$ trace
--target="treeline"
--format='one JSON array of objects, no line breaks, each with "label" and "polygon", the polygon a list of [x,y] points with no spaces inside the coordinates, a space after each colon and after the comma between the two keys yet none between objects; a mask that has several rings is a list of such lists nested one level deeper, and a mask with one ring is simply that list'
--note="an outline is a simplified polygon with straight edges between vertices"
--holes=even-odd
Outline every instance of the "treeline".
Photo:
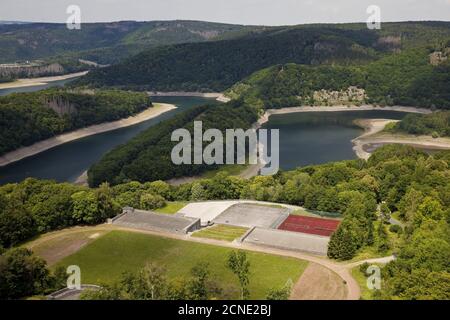
[{"label": "treeline", "polygon": [[66,286],[68,276],[64,268],[58,267],[52,272],[48,268],[46,262],[41,258],[36,256],[29,250],[25,248],[16,248],[5,251],[0,250],[0,300],[18,299],[38,295],[42,296],[63,288]]},{"label": "treeline", "polygon": [[257,111],[253,108],[236,103],[231,103],[224,105],[207,105],[186,111],[169,120],[163,122],[146,130],[125,144],[118,147],[109,152],[97,163],[92,166],[88,172],[89,186],[97,186],[105,181],[114,185],[129,181],[138,181],[142,182],[168,179],[187,176],[194,176],[206,171],[216,169],[217,165],[191,165],[187,164],[175,165],[170,158],[173,147],[179,142],[171,142],[172,131],[182,128],[189,130],[193,142],[193,131],[194,121],[202,121],[203,131],[212,128],[220,130],[224,133],[226,129],[240,128],[247,129],[258,119]]},{"label": "treeline", "polygon": [[[428,55],[434,49],[410,49],[398,54],[393,54],[365,65],[353,66],[310,66],[290,64],[274,66],[257,72],[246,79],[236,84],[225,93],[233,99],[241,99],[250,104],[268,108],[278,108],[305,105],[349,104],[358,105],[365,103],[380,105],[400,105],[450,109],[450,65],[448,61],[436,66],[430,64]],[[364,92],[345,92],[351,86],[364,89]],[[318,98],[314,93],[321,90],[328,90],[324,97]],[[332,96],[331,91],[340,92],[338,97]]]},{"label": "treeline", "polygon": [[[220,299],[225,300],[233,298],[229,289],[224,290],[219,281],[215,280],[208,263],[200,262],[191,268],[189,276],[173,280],[169,279],[164,268],[150,263],[136,273],[125,273],[120,280],[113,284],[104,284],[100,290],[89,290],[82,293],[81,300],[215,300]],[[248,289],[252,267],[245,251],[231,251],[227,260],[223,262],[237,277],[241,286],[240,291],[240,298],[245,300],[249,298],[250,293]],[[285,286],[279,289],[275,288],[269,290],[266,295],[266,299],[271,300],[288,300],[292,287],[287,283]]]},{"label": "treeline", "polygon": [[425,115],[411,114],[408,115],[400,121],[389,127],[387,130],[394,132],[406,133],[410,134],[419,135],[430,135],[436,138],[441,137],[446,137],[450,136],[450,111],[446,112],[438,112],[430,114]]},{"label": "treeline", "polygon": [[77,225],[88,225],[101,223],[121,212],[121,206],[112,198],[111,190],[108,185],[103,185],[94,190],[66,183],[59,184],[55,182],[28,178],[19,184],[8,184],[0,187],[0,247],[8,248],[36,235],[50,231]]},{"label": "treeline", "polygon": [[75,85],[87,85],[96,87],[113,86],[136,89],[162,91],[222,91],[256,71],[276,64],[285,63],[313,64],[330,63],[350,64],[371,61],[377,58],[378,51],[370,46],[377,41],[378,35],[366,29],[354,30],[323,26],[312,27],[294,27],[270,29],[236,39],[201,43],[192,43],[161,47],[143,52],[121,63],[92,72],[85,77],[74,82]]},{"label": "treeline", "polygon": [[[450,38],[450,27],[449,23],[385,23],[382,31],[368,30],[364,24],[321,25],[313,25],[269,28],[249,33],[235,39],[202,43],[193,43],[162,47],[142,52],[119,64],[92,72],[77,83],[96,87],[113,86],[145,90],[168,91],[222,91],[255,72],[273,65],[291,63],[314,65],[363,65],[375,60],[388,56],[395,60],[398,56],[397,52],[418,48],[430,48],[430,51],[436,50],[437,44],[446,43]],[[431,75],[436,81],[441,75]],[[390,71],[389,66],[385,64],[386,72]],[[378,76],[389,78],[386,73]],[[394,73],[402,73],[402,69]]]},{"label": "treeline", "polygon": [[145,93],[138,93],[115,90],[74,90],[53,88],[31,93],[22,93],[12,94],[0,97],[0,155],[23,146],[27,146],[62,133],[87,126],[121,119],[137,113],[152,105]]}]

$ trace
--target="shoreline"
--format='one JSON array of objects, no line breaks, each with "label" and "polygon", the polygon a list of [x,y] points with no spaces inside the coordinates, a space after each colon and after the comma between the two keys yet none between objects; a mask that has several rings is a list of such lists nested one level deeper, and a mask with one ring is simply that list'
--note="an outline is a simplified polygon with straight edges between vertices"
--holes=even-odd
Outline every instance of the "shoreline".
[{"label": "shoreline", "polygon": [[210,98],[214,98],[218,101],[226,103],[227,102],[231,101],[231,99],[227,97],[222,93],[218,92],[207,93],[197,92],[187,92],[179,91],[167,92],[151,91],[147,91],[147,94],[151,97],[167,96],[168,97],[197,97]]},{"label": "shoreline", "polygon": [[161,103],[154,103],[154,106],[147,109],[133,116],[115,121],[98,124],[65,133],[37,142],[32,145],[23,147],[7,153],[0,157],[0,167],[6,166],[13,163],[66,143],[93,135],[110,131],[134,125],[154,118],[168,111],[175,109],[176,105]]},{"label": "shoreline", "polygon": [[377,144],[398,144],[409,145],[415,147],[427,149],[446,150],[450,150],[450,138],[434,138],[430,136],[424,136],[406,135],[408,134],[403,135],[387,133],[382,132],[386,125],[393,122],[398,122],[398,120],[380,119],[359,119],[354,122],[365,130],[364,134],[352,140],[353,146],[353,150],[360,159],[368,160],[372,153],[366,150],[366,146]]},{"label": "shoreline", "polygon": [[407,106],[390,106],[380,107],[372,105],[350,106],[345,106],[311,106],[289,107],[282,108],[276,109],[267,109],[258,121],[258,124],[261,125],[269,121],[270,116],[274,115],[283,114],[297,113],[308,112],[334,112],[357,111],[392,111],[414,113],[425,114],[429,114],[433,112],[432,110],[423,108]]},{"label": "shoreline", "polygon": [[63,75],[46,77],[30,78],[26,78],[18,79],[12,82],[4,83],[0,83],[0,89],[12,89],[17,88],[37,86],[49,84],[47,83],[51,82],[65,80],[73,78],[80,77],[85,75],[90,71],[85,71]]},{"label": "shoreline", "polygon": [[[358,119],[355,123],[366,131],[363,134],[351,140],[353,145],[353,149],[358,158],[366,160],[370,157],[371,153],[365,150],[365,146],[369,144],[402,144],[431,149],[450,149],[450,139],[442,138],[434,138],[427,136],[395,136],[387,134],[383,136],[375,136],[383,130],[388,123],[400,121],[389,119]],[[277,109],[268,109],[258,120],[255,124],[256,130],[269,121],[270,116],[280,114],[284,114],[308,112],[335,112],[358,111],[392,111],[412,113],[425,114],[433,113],[432,110],[423,108],[407,106],[388,106],[382,107],[371,105],[363,105],[359,106],[312,106],[288,107]]]}]

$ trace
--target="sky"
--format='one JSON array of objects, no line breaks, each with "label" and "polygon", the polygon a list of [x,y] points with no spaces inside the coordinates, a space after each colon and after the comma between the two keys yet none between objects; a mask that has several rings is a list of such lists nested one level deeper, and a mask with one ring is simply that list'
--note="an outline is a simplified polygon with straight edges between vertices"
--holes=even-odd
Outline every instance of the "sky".
[{"label": "sky", "polygon": [[209,21],[253,25],[286,25],[310,23],[366,22],[369,15],[365,10],[371,5],[378,5],[381,10],[381,22],[396,21],[439,20],[450,21],[450,0],[0,0],[0,20],[13,21],[56,22],[66,22],[68,15],[65,11],[69,5],[78,5],[81,10],[81,22],[99,22],[129,20],[147,21],[154,20],[172,20],[176,19]]}]

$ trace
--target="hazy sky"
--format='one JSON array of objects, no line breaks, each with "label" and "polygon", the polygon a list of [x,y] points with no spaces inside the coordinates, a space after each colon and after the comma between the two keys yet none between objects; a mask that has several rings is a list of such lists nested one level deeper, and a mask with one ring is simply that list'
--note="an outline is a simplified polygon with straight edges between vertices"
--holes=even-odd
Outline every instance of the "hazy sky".
[{"label": "hazy sky", "polygon": [[367,20],[366,8],[370,5],[378,5],[381,9],[381,15],[382,21],[427,20],[441,20],[450,21],[450,0],[0,0],[0,20],[40,21],[49,22],[65,22],[67,18],[66,9],[69,5],[75,4],[81,8],[82,22],[116,21],[121,20],[162,20],[183,19],[212,21],[245,24],[256,24],[275,25],[323,22],[363,22]]}]

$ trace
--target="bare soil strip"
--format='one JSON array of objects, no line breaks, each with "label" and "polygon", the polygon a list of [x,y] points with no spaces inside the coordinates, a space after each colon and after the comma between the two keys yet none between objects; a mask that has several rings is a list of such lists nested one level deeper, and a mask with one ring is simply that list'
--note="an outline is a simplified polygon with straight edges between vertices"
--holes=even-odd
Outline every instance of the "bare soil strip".
[{"label": "bare soil strip", "polygon": [[91,126],[66,133],[38,142],[30,146],[20,148],[10,152],[0,157],[0,167],[5,166],[12,163],[55,147],[71,141],[77,140],[89,136],[137,124],[141,122],[149,120],[158,116],[168,111],[176,108],[176,106],[169,104],[155,103],[153,107],[149,108],[138,114],[127,118],[111,122]]},{"label": "bare soil strip", "polygon": [[371,144],[404,144],[427,149],[441,149],[443,150],[450,149],[450,138],[442,137],[444,138],[434,138],[430,136],[419,136],[404,134],[394,134],[387,132],[382,132],[386,125],[393,122],[397,122],[397,120],[381,119],[362,119],[355,121],[355,123],[365,129],[365,133],[351,141],[354,145],[353,149],[359,158],[367,160],[370,157],[371,153],[367,151],[364,147]]},{"label": "bare soil strip", "polygon": [[295,284],[290,297],[291,300],[345,300],[347,295],[346,288],[343,281],[335,272],[316,263],[310,263],[296,284]]},{"label": "bare soil strip", "polygon": [[0,89],[8,89],[26,87],[44,85],[50,82],[65,80],[86,75],[89,71],[85,71],[81,72],[63,75],[47,77],[31,78],[18,79],[18,80],[12,82],[4,83],[0,84]]}]

